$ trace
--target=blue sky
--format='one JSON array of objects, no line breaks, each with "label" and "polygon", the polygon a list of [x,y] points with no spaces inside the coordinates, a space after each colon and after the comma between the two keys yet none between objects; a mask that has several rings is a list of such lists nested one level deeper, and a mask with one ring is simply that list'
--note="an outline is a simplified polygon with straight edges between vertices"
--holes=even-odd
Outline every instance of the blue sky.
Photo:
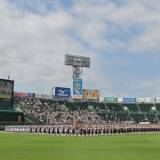
[{"label": "blue sky", "polygon": [[66,53],[78,55],[85,55],[91,57],[91,69],[83,69],[84,88],[99,89],[102,96],[116,96],[118,95],[128,97],[160,97],[160,72],[159,68],[160,60],[160,51],[159,47],[160,43],[160,0],[98,0],[37,0],[0,0],[0,53],[1,57],[0,62],[2,64],[0,68],[0,77],[4,78],[10,75],[15,81],[15,90],[19,91],[45,93],[47,94],[51,92],[51,88],[55,86],[61,86],[72,87],[72,68],[64,66],[64,56]]}]

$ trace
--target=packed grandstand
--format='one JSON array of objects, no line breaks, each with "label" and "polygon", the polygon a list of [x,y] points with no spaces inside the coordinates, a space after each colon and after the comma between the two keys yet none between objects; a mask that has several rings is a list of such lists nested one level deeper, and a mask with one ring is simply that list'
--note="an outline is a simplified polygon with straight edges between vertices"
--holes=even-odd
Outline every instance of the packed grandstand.
[{"label": "packed grandstand", "polygon": [[158,123],[160,116],[159,110],[160,112],[160,104],[158,98],[141,98],[135,99],[135,103],[130,97],[130,101],[125,102],[126,98],[119,98],[107,97],[103,99],[94,101],[92,100],[82,100],[76,101],[72,99],[64,100],[57,99],[51,96],[43,95],[37,97],[36,94],[20,94],[23,96],[15,96],[15,104],[18,108],[22,110],[28,120],[34,123],[53,124],[73,124],[74,121],[81,124],[96,124],[119,123],[133,123],[131,124],[138,123]]},{"label": "packed grandstand", "polygon": [[[11,131],[18,131],[31,132],[54,133],[83,134],[94,134],[122,132],[151,131],[160,131],[159,121],[160,123],[160,98],[150,98],[108,97],[101,97],[98,90],[84,90],[82,99],[76,99],[71,96],[69,88],[63,88],[59,87],[55,88],[55,94],[50,95],[31,93],[14,92],[13,88],[14,84],[14,81],[7,80],[1,79],[0,84],[1,84],[0,91],[1,98],[0,99],[0,122],[2,130]],[[67,92],[63,91],[66,90]]]}]

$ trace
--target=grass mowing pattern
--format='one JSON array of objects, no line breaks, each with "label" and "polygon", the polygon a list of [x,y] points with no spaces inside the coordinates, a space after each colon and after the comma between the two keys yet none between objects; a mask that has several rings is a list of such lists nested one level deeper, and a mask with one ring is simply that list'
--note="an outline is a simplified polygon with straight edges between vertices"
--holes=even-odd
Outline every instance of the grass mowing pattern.
[{"label": "grass mowing pattern", "polygon": [[0,133],[0,160],[152,160],[156,160],[160,159],[160,134],[147,134],[131,135],[127,135],[119,136],[121,135],[98,137],[66,137],[56,136],[34,135],[20,134]]}]

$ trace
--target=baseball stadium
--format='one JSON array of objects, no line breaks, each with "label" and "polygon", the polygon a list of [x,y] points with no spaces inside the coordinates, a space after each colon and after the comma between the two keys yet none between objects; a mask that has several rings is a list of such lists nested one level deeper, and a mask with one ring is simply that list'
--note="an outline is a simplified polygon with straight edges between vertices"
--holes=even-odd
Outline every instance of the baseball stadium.
[{"label": "baseball stadium", "polygon": [[160,60],[160,0],[0,0],[0,160],[145,160],[160,160],[160,72],[159,68]]},{"label": "baseball stadium", "polygon": [[65,57],[65,65],[70,65],[73,69],[73,93],[71,93],[71,89],[66,87],[54,87],[54,93],[49,95],[14,91],[14,80],[4,79],[0,79],[0,127],[1,131],[0,135],[1,139],[0,152],[1,152],[0,157],[6,159],[55,159],[63,160],[72,159],[127,159],[143,159],[158,158],[160,145],[159,139],[160,127],[160,98],[144,98],[122,97],[105,97],[101,96],[100,91],[96,89],[83,89],[82,70],[83,67],[90,68],[90,58],[81,56],[70,55],[66,54]]}]

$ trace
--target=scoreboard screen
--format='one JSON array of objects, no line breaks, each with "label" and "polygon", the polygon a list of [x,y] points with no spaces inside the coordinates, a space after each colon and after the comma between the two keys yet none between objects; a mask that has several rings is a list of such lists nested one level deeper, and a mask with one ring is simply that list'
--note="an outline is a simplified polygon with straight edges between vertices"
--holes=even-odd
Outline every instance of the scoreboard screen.
[{"label": "scoreboard screen", "polygon": [[13,97],[13,91],[14,85],[14,81],[10,80],[2,79],[0,79],[0,99],[2,99],[11,100]]}]

